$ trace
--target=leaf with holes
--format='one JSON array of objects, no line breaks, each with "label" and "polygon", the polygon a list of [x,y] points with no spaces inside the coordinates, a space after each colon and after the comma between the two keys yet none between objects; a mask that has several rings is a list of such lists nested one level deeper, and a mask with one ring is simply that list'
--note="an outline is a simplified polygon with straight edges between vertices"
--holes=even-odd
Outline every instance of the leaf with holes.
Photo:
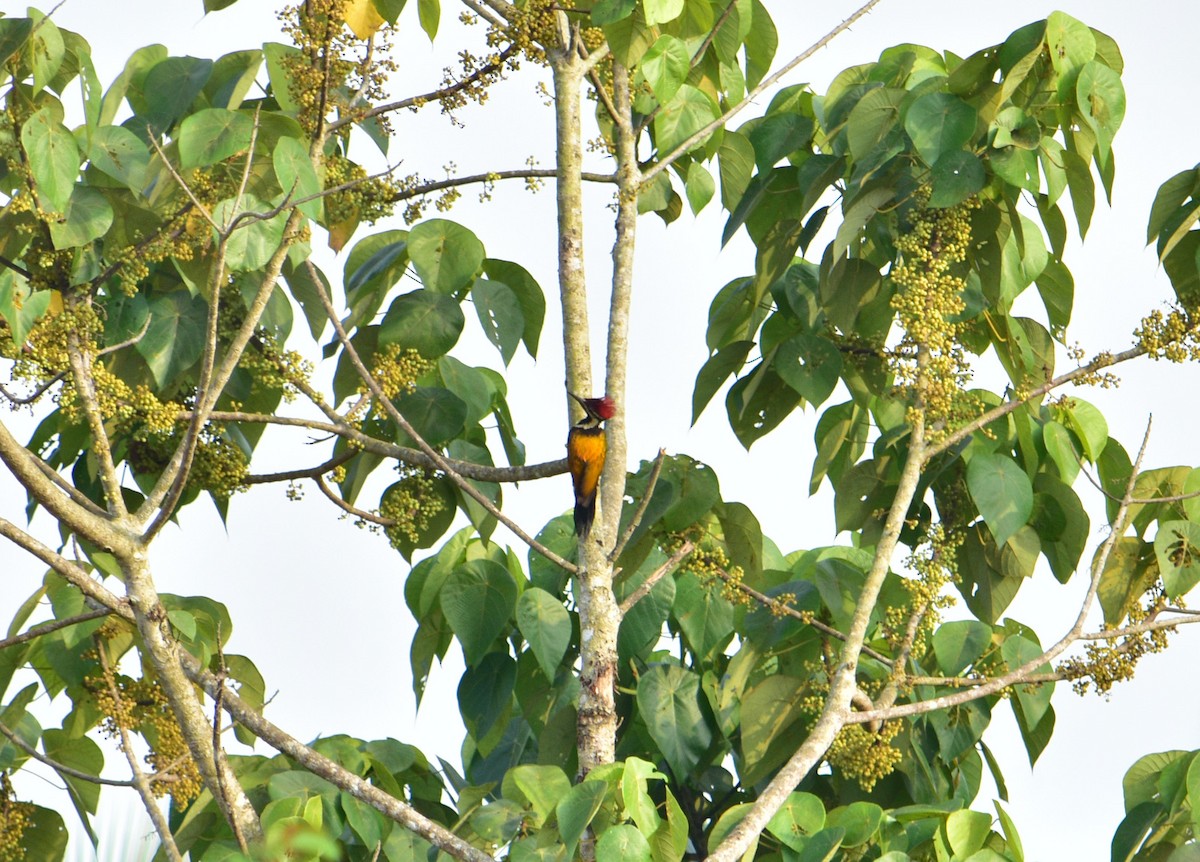
[{"label": "leaf with holes", "polygon": [[1189,521],[1167,521],[1160,523],[1154,543],[1155,552],[1159,565],[1159,569],[1168,597],[1175,599],[1184,595],[1200,582],[1200,525]]},{"label": "leaf with holes", "polygon": [[506,367],[511,361],[524,333],[525,323],[520,301],[514,291],[502,282],[478,279],[472,288],[471,295],[481,325],[488,339],[500,352]]}]

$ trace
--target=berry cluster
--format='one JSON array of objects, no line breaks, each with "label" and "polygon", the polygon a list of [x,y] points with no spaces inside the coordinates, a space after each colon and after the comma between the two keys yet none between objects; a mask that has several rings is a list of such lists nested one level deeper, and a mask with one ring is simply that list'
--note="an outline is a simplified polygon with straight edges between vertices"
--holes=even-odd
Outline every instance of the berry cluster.
[{"label": "berry cluster", "polygon": [[392,523],[383,529],[392,546],[400,550],[408,544],[417,544],[432,522],[433,518],[445,510],[445,501],[435,493],[434,478],[426,472],[400,467],[403,478],[385,492],[380,502],[379,515]]},{"label": "berry cluster", "polygon": [[7,772],[0,772],[0,862],[19,862],[27,857],[22,842],[26,830],[31,825],[34,806],[29,803],[17,801],[14,797],[13,789]]},{"label": "berry cluster", "polygon": [[200,794],[202,784],[198,769],[187,748],[178,722],[158,681],[144,677],[137,680],[104,668],[84,678],[84,682],[104,717],[101,723],[101,731],[110,738],[119,738],[122,730],[140,732],[151,748],[145,759],[154,772],[150,777],[155,794],[159,796],[169,794],[176,805],[182,807]]}]

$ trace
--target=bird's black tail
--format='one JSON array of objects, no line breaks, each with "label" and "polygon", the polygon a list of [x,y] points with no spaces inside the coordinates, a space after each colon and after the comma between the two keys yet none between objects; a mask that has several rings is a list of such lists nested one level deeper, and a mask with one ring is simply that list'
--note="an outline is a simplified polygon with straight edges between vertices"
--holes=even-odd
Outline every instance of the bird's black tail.
[{"label": "bird's black tail", "polygon": [[575,531],[580,543],[585,542],[589,536],[595,514],[596,502],[596,496],[593,494],[588,497],[576,496],[576,502],[574,512]]}]

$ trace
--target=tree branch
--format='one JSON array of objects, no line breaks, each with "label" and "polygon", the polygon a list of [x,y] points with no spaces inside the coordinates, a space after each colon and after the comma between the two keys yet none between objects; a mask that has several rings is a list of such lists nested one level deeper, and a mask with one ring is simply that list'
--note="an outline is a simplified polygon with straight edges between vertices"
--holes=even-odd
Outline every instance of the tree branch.
[{"label": "tree branch", "polygon": [[15,746],[36,760],[52,768],[58,773],[92,783],[110,786],[131,787],[135,786],[134,780],[110,779],[80,771],[57,761],[38,751],[35,747],[28,744],[11,729],[0,721],[0,734],[6,737]]},{"label": "tree branch", "polygon": [[623,551],[634,533],[640,524],[651,500],[662,469],[665,457],[665,449],[660,448],[655,459],[653,467],[647,481],[646,489],[625,530],[616,543],[608,556],[608,561],[614,563]]},{"label": "tree branch", "polygon": [[[471,497],[530,547],[567,571],[575,574],[578,568],[530,536],[469,481],[455,471],[450,463],[422,437],[387,397],[356,351],[333,306],[332,301],[316,273],[311,273],[317,295],[333,326],[345,354],[372,395],[387,414],[409,437],[417,443],[420,449],[433,463],[436,469],[442,472],[464,493]],[[311,260],[306,263],[312,268]]]},{"label": "tree branch", "polygon": [[643,582],[620,603],[619,608],[620,615],[624,617],[633,606],[648,594],[662,578],[674,571],[678,564],[695,549],[695,545],[690,541],[685,541],[678,550],[652,572]]},{"label": "tree branch", "polygon": [[111,611],[107,609],[99,609],[59,620],[55,620],[37,625],[22,633],[0,640],[0,650],[27,642],[62,629],[109,615]]}]

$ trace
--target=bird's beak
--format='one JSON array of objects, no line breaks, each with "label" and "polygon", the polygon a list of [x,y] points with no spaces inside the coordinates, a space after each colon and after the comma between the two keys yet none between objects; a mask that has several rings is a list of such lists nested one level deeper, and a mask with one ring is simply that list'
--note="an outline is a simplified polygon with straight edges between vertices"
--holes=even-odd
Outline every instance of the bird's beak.
[{"label": "bird's beak", "polygon": [[586,410],[585,400],[579,396],[572,392],[568,391],[568,395],[576,401],[582,407]]}]

